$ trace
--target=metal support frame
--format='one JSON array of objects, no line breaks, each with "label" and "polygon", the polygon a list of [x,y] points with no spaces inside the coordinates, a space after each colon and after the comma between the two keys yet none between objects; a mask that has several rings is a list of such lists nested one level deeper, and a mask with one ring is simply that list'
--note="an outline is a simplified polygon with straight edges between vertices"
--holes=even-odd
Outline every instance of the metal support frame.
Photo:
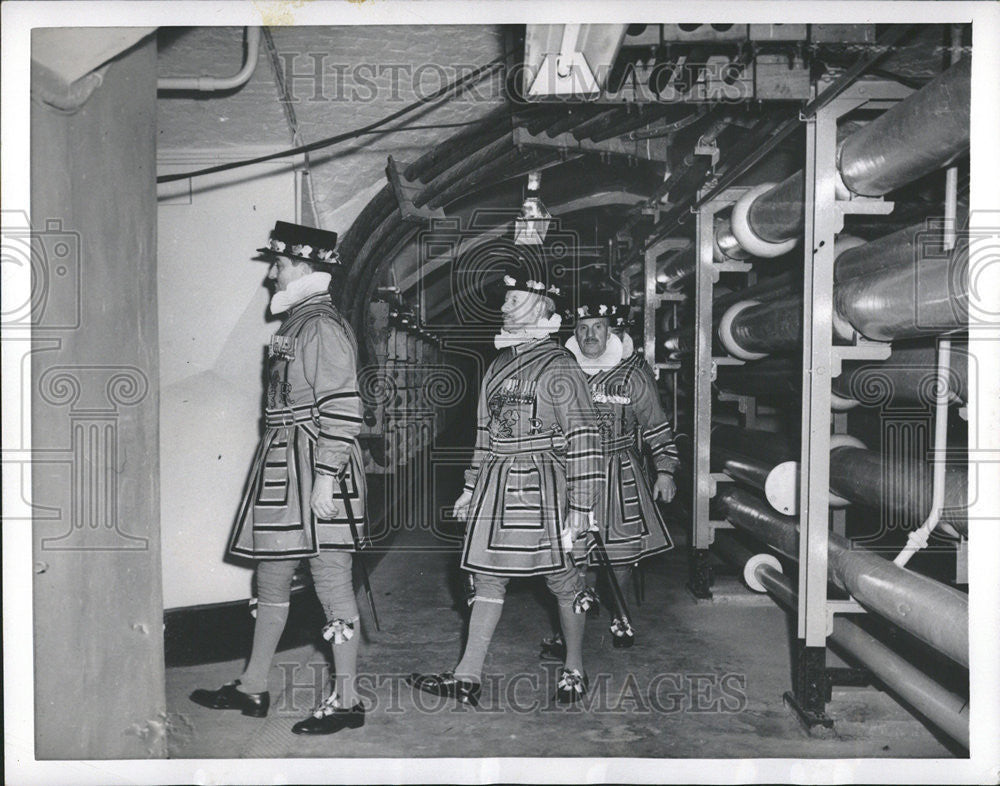
[{"label": "metal support frame", "polygon": [[644,256],[644,275],[645,283],[644,306],[644,355],[658,380],[661,368],[674,372],[676,385],[676,371],[680,368],[678,363],[657,363],[655,355],[657,310],[662,303],[667,302],[675,303],[686,299],[683,294],[675,292],[658,293],[656,277],[657,273],[656,263],[658,258],[667,252],[686,249],[691,243],[686,239],[666,238],[646,248]]},{"label": "metal support frame", "polygon": [[718,363],[741,362],[731,358],[712,357],[713,309],[713,290],[721,272],[748,271],[750,264],[735,261],[715,262],[713,256],[714,217],[717,213],[733,204],[748,189],[742,188],[729,188],[698,208],[696,224],[695,324],[693,418],[694,452],[692,510],[692,534],[689,544],[690,551],[688,589],[698,598],[711,598],[711,572],[708,560],[708,550],[714,539],[715,529],[732,527],[728,522],[711,520],[709,510],[710,500],[714,496],[717,482],[730,480],[727,476],[712,473],[710,467],[710,451],[712,408],[712,387]]},{"label": "metal support frame", "polygon": [[846,213],[887,213],[893,206],[880,199],[857,198],[837,200],[836,134],[838,118],[863,105],[882,108],[884,102],[902,99],[909,91],[892,96],[890,88],[874,90],[869,83],[854,85],[806,120],[803,317],[802,408],[799,505],[800,517],[796,670],[792,694],[785,697],[808,728],[831,725],[824,708],[829,693],[825,668],[826,640],[830,630],[832,611],[827,595],[829,535],[830,531],[829,484],[831,425],[846,429],[844,418],[834,424],[831,414],[831,380],[840,373],[841,360],[848,358],[888,356],[889,346],[860,341],[852,347],[833,347],[833,297],[834,243],[836,234],[842,230]]}]

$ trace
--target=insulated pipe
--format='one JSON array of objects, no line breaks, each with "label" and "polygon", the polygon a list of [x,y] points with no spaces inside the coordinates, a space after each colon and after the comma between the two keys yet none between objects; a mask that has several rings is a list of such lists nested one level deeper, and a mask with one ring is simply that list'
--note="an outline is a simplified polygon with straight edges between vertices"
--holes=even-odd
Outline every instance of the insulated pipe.
[{"label": "insulated pipe", "polygon": [[[964,252],[955,260],[939,258],[917,265],[912,262],[902,267],[889,268],[836,284],[834,288],[834,303],[835,323],[839,319],[870,340],[891,341],[929,335],[938,335],[968,329],[968,255]],[[842,335],[847,331],[843,325],[839,331]]]},{"label": "insulated pipe", "polygon": [[[933,345],[919,344],[910,346],[896,345],[886,361],[844,361],[842,374],[832,380],[835,410],[849,409],[860,404],[871,406],[929,405],[934,399],[934,390],[938,376],[934,365],[935,349]],[[776,357],[751,365],[719,366],[716,384],[718,389],[739,395],[747,395],[769,400],[797,399],[801,397],[801,364],[787,357]],[[966,351],[958,351],[953,347],[951,368],[948,375],[951,403],[963,403],[967,401],[968,380],[967,367],[968,356]]]},{"label": "insulated pipe", "polygon": [[[970,60],[966,58],[950,68],[934,80],[846,138],[839,146],[837,165],[843,183],[850,192],[866,196],[881,196],[944,166],[968,149],[970,134]],[[804,224],[804,174],[801,169],[778,184],[763,184],[750,190],[733,207],[732,236],[745,250],[758,257],[771,258],[787,253],[799,240]]]},{"label": "insulated pipe", "polygon": [[[968,749],[969,745],[969,702],[941,685],[844,615],[835,615],[829,639],[830,643],[863,665],[884,685],[939,728]],[[794,611],[798,605],[798,595],[792,581],[783,575],[780,566],[767,559],[770,555],[756,555],[743,560],[743,555],[750,553],[737,544],[724,553],[737,557],[737,566],[741,566],[748,586],[757,591],[767,591],[780,603]]]},{"label": "insulated pipe", "polygon": [[678,289],[684,281],[693,275],[696,267],[696,250],[693,245],[685,249],[680,250],[671,255],[665,264],[657,273],[657,282],[664,285],[670,289]]},{"label": "insulated pipe", "polygon": [[[965,329],[968,321],[968,257],[966,251],[955,260],[940,258],[925,261],[919,265],[909,262],[835,284],[833,291],[835,336],[847,341],[854,340],[854,330],[870,340],[891,341],[929,335],[938,335]],[[743,301],[732,306],[719,325],[720,340],[733,355],[745,359],[758,358],[770,353],[793,350],[800,344],[802,332],[802,297],[796,295],[762,303]]]},{"label": "insulated pipe", "polygon": [[970,58],[964,58],[916,92],[847,138],[840,146],[838,153],[838,168],[844,183],[851,192],[865,196],[881,196],[944,166],[968,149],[970,136]]},{"label": "insulated pipe", "polygon": [[804,170],[799,170],[763,193],[748,205],[746,220],[754,233],[767,243],[780,243],[793,236],[797,238],[804,230]]},{"label": "insulated pipe", "polygon": [[[893,512],[914,520],[924,520],[932,507],[932,490],[912,463],[891,459],[885,460],[875,451],[848,446],[831,449],[830,466],[830,487],[832,492],[853,502],[872,508],[887,508]],[[967,465],[951,464],[945,468],[944,493],[942,504],[944,511],[943,520],[950,524],[958,533],[967,536],[968,526],[965,514],[968,479]],[[886,497],[887,490],[898,491]]]},{"label": "insulated pipe", "polygon": [[732,235],[731,218],[727,217],[716,222],[714,227],[713,238],[713,258],[715,262],[738,261],[744,260],[750,257],[750,253],[743,249]]},{"label": "insulated pipe", "polygon": [[[934,345],[922,342],[917,344],[893,347],[890,357],[884,361],[851,361],[843,363],[843,373],[834,380],[835,389],[842,395],[855,398],[863,405],[880,407],[907,404],[929,405],[936,400],[935,392],[939,377],[936,365],[936,350]],[[953,347],[947,380],[952,404],[968,402],[968,352],[965,348],[960,351]]]},{"label": "insulated pipe", "polygon": [[712,424],[711,435],[713,446],[718,446],[746,456],[756,457],[773,465],[794,457],[798,451],[794,442],[782,434],[778,433]]},{"label": "insulated pipe", "polygon": [[[969,664],[968,596],[933,579],[899,567],[871,552],[857,547],[845,538],[830,531],[828,568],[830,579],[865,607],[877,613],[967,668]],[[799,533],[796,519],[775,513],[760,499],[748,491],[727,485],[719,490],[713,501],[718,512],[735,526],[746,531],[786,556],[798,560]]]},{"label": "insulated pipe", "polygon": [[940,246],[941,240],[940,232],[930,233],[925,223],[918,223],[866,243],[856,244],[837,253],[834,268],[834,281],[838,283],[857,277],[864,276],[885,268],[901,268],[922,262],[921,246],[925,242],[933,242]]},{"label": "insulated pipe", "polygon": [[241,69],[235,74],[229,77],[200,76],[196,77],[165,77],[157,79],[157,91],[186,91],[215,92],[235,89],[247,83],[253,74],[257,66],[261,31],[259,27],[245,27],[247,47],[246,55]]},{"label": "insulated pipe", "polygon": [[[764,431],[743,429],[727,425],[714,425],[712,431],[712,471],[721,471],[733,478],[763,491],[772,507],[782,513],[791,514],[797,512],[798,470],[798,449],[794,443],[780,434]],[[834,449],[844,446],[864,448],[864,444],[849,435],[836,434],[831,437],[831,456]],[[848,504],[849,500],[835,493],[831,486],[830,505],[839,507]]]}]

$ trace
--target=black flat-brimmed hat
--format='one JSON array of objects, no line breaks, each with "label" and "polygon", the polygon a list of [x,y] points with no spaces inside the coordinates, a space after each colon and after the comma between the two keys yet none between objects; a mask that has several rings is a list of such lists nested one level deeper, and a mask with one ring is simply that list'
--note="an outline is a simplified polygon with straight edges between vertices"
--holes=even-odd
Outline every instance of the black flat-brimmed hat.
[{"label": "black flat-brimmed hat", "polygon": [[558,285],[545,283],[536,279],[506,274],[502,280],[506,290],[517,290],[549,297],[555,305],[557,312],[565,309],[565,298],[562,287]]},{"label": "black flat-brimmed hat", "polygon": [[614,302],[617,293],[592,293],[584,298],[568,315],[574,323],[580,319],[601,318],[608,319],[610,327],[626,327],[629,323],[630,306]]},{"label": "black flat-brimmed hat", "polygon": [[277,221],[269,237],[268,246],[256,250],[267,255],[283,255],[290,258],[311,263],[334,265],[340,264],[340,259],[335,250],[338,236],[335,232],[282,221]]}]

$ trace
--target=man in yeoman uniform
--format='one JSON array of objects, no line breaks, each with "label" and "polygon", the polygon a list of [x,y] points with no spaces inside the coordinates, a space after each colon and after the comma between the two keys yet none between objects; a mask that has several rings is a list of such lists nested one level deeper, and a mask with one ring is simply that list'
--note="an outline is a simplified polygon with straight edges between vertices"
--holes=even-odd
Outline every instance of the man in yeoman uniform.
[{"label": "man in yeoman uniform", "polygon": [[[653,375],[643,355],[635,350],[627,331],[627,306],[614,303],[613,293],[598,293],[583,300],[575,310],[574,333],[566,343],[587,376],[593,403],[598,412],[603,453],[601,495],[595,507],[596,524],[603,540],[619,586],[626,587],[634,565],[646,557],[671,549],[673,544],[654,500],[670,501],[677,491],[673,476],[679,463],[672,427],[661,405]],[[652,489],[647,480],[639,450],[642,442],[649,446],[658,474]],[[564,645],[558,634],[542,642],[542,657],[560,658]],[[613,629],[612,644],[617,647],[629,647],[635,642],[633,636]],[[593,550],[589,559],[596,564]]]},{"label": "man in yeoman uniform", "polygon": [[327,734],[364,725],[365,708],[358,698],[355,682],[359,641],[358,612],[352,581],[352,553],[360,548],[366,492],[363,458],[356,438],[362,422],[356,375],[357,344],[352,329],[333,304],[330,293],[331,276],[338,272],[337,233],[279,221],[270,235],[268,247],[259,250],[271,264],[267,278],[274,284],[269,310],[284,320],[269,344],[264,434],[259,442],[229,548],[230,555],[256,560],[257,608],[252,651],[241,677],[215,690],[195,689],[190,698],[198,704],[215,709],[238,709],[248,716],[265,717],[269,709],[268,673],[287,620],[293,574],[300,561],[307,558],[315,589],[326,616],[323,637],[331,642],[336,673],[329,694],[309,717],[295,724],[292,731],[301,734]]},{"label": "man in yeoman uniform", "polygon": [[560,622],[566,638],[566,653],[554,699],[560,703],[573,703],[582,697],[589,686],[581,652],[586,615],[577,600],[585,589],[583,540],[599,490],[601,453],[595,413],[586,380],[572,355],[549,336],[558,330],[561,320],[556,310],[561,290],[537,280],[505,276],[506,296],[502,307],[503,329],[494,342],[502,350],[486,371],[478,402],[478,430],[472,466],[467,470],[465,489],[454,505],[455,515],[467,522],[461,567],[473,574],[474,590],[468,636],[461,659],[451,672],[411,675],[409,682],[420,690],[476,706],[480,695],[484,660],[503,607],[506,587],[511,577],[543,576],[558,605]]}]

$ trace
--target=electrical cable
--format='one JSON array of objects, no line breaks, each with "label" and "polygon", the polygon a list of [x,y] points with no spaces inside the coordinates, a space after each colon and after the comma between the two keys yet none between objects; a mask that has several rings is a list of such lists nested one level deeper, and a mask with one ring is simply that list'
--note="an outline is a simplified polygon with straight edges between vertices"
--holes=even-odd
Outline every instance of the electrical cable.
[{"label": "electrical cable", "polygon": [[[262,30],[262,34],[268,54],[283,111],[291,133],[292,145],[301,146],[303,141],[297,118],[291,97],[286,84],[280,64],[279,57],[270,28],[265,26]],[[304,163],[302,181],[312,213],[312,224],[318,228],[323,229],[311,180],[311,164],[309,153],[305,152],[303,156]]]},{"label": "electrical cable", "polygon": [[427,104],[438,101],[452,91],[461,89],[477,82],[503,67],[510,52],[509,52],[460,78],[444,86],[428,96],[421,98],[401,109],[363,127],[307,144],[250,159],[241,160],[193,171],[159,176],[156,183],[166,183],[229,170],[325,148],[357,137],[372,131]]}]

